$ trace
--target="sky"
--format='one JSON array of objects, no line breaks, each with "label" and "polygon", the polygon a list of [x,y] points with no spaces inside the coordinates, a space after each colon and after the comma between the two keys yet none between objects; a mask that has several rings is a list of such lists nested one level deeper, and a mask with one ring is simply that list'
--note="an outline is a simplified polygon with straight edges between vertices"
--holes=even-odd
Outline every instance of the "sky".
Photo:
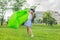
[{"label": "sky", "polygon": [[60,0],[26,0],[29,5],[31,6],[39,4],[41,4],[37,6],[36,11],[42,11],[51,10],[56,11],[60,11]]}]

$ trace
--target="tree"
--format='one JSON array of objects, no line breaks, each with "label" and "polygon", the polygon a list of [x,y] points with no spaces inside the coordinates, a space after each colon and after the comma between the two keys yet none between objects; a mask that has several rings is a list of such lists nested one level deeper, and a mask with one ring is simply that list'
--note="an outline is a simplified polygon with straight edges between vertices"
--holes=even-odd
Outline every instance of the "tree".
[{"label": "tree", "polygon": [[20,10],[23,5],[24,2],[27,2],[24,0],[15,0],[15,2],[13,6],[13,10],[16,11]]},{"label": "tree", "polygon": [[[0,13],[3,15],[0,15],[1,19],[0,18],[1,22],[1,26],[3,23],[3,19],[4,21],[3,17],[4,19],[5,10],[10,8],[7,8],[7,4],[13,0],[0,0]],[[8,6],[12,6],[14,7],[10,9],[13,9],[15,11],[20,10],[23,5],[23,3],[26,1],[24,0],[14,0],[15,3],[13,4],[9,3],[12,4]]]},{"label": "tree", "polygon": [[1,25],[3,25],[3,20],[6,8],[7,2],[6,0],[1,0],[0,3],[0,11],[1,9],[0,13],[3,15],[0,15],[1,17]]},{"label": "tree", "polygon": [[32,6],[29,8],[31,8],[35,10],[37,6]]},{"label": "tree", "polygon": [[45,12],[43,16],[43,23],[46,23],[48,25],[56,24],[57,23],[55,19],[52,17],[50,12],[48,11],[49,12]]}]

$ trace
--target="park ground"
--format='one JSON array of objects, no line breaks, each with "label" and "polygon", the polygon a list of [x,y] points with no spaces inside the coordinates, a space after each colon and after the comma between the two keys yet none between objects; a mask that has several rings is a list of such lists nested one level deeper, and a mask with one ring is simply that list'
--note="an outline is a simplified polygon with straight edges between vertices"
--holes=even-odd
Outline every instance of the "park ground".
[{"label": "park ground", "polygon": [[32,39],[31,37],[27,35],[26,27],[25,26],[21,26],[21,27],[17,29],[9,28],[6,26],[0,26],[0,40],[60,40],[60,25],[55,25],[51,26],[40,24],[33,24],[32,28],[33,34],[34,32],[34,37]]}]

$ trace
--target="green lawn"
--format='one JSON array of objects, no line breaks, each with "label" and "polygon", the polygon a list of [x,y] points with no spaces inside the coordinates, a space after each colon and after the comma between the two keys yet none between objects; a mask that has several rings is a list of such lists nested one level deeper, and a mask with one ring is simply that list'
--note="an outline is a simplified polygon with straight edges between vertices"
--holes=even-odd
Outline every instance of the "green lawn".
[{"label": "green lawn", "polygon": [[26,28],[25,26],[22,26],[18,29],[7,28],[6,26],[4,27],[2,27],[4,26],[0,27],[0,40],[60,40],[60,25],[47,26],[45,25],[38,25],[40,24],[36,25],[34,24],[32,28],[34,35],[34,37],[32,39],[31,37],[27,35]]}]

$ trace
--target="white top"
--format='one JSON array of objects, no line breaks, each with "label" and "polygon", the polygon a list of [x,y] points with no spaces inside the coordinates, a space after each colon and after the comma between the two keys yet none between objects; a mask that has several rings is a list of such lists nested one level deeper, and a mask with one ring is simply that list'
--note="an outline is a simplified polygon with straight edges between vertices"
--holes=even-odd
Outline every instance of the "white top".
[{"label": "white top", "polygon": [[32,20],[32,14],[29,13],[28,20]]}]

